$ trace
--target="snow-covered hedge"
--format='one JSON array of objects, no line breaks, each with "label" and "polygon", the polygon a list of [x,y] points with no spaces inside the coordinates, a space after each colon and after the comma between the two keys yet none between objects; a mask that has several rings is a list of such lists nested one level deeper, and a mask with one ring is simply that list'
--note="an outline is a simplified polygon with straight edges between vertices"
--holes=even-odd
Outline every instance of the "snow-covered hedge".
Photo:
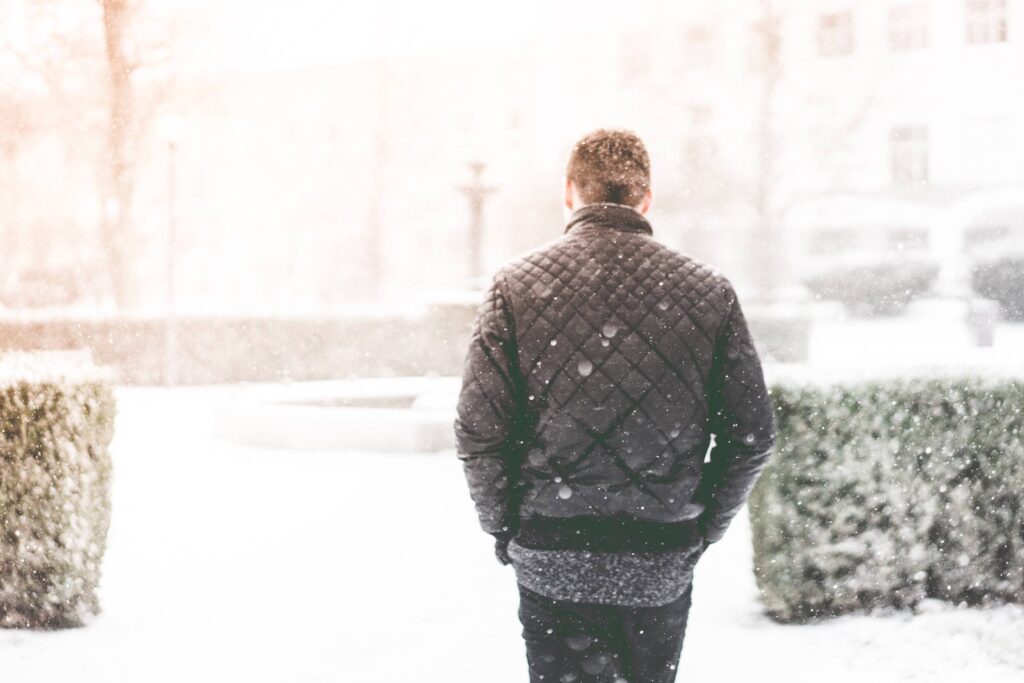
[{"label": "snow-covered hedge", "polygon": [[928,292],[934,284],[939,272],[938,265],[930,262],[901,260],[897,261],[834,267],[807,278],[804,283],[812,293],[821,298],[841,301],[853,314],[867,316],[900,314],[909,303]]},{"label": "snow-covered hedge", "polygon": [[1012,379],[969,379],[932,377],[865,381],[828,386],[776,381],[773,387],[778,426],[778,448],[752,494],[749,504],[754,536],[756,578],[768,613],[785,622],[882,607],[908,607],[926,597],[977,604],[992,600],[1024,602],[1024,381]]},{"label": "snow-covered hedge", "polygon": [[972,270],[971,280],[974,291],[980,295],[998,301],[1004,317],[1014,321],[1024,321],[1024,254],[1004,256],[976,264]]},{"label": "snow-covered hedge", "polygon": [[111,387],[100,373],[58,362],[45,357],[37,360],[0,356],[0,628],[60,628],[77,626],[99,609],[96,593],[110,516],[109,484],[112,469],[107,447],[111,439],[115,406]]}]

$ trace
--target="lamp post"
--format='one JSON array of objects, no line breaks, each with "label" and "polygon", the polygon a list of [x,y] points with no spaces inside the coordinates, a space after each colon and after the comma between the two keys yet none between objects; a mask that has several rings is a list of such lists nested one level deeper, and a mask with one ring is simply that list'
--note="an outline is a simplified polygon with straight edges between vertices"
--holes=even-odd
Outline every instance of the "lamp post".
[{"label": "lamp post", "polygon": [[170,385],[177,383],[177,336],[175,270],[177,231],[176,200],[177,190],[176,186],[177,142],[168,141],[168,216],[166,276],[167,280],[167,326],[165,340],[165,384]]},{"label": "lamp post", "polygon": [[483,276],[482,250],[484,222],[484,207],[487,197],[498,188],[484,184],[482,176],[487,164],[480,161],[469,162],[469,167],[472,173],[472,179],[468,184],[460,186],[459,190],[469,199],[470,207],[468,276],[470,281],[473,285],[479,284]]},{"label": "lamp post", "polygon": [[158,132],[167,149],[167,234],[165,271],[166,283],[166,307],[164,347],[163,380],[166,385],[176,384],[178,380],[177,353],[178,332],[177,323],[175,274],[177,267],[177,196],[178,192],[177,181],[178,150],[181,126],[181,121],[177,116],[169,115],[161,119],[158,125]]},{"label": "lamp post", "polygon": [[382,252],[385,242],[383,234],[384,229],[384,198],[389,152],[388,145],[389,123],[388,98],[390,77],[388,60],[382,55],[377,62],[375,74],[376,100],[376,120],[374,132],[372,187],[370,197],[368,228],[366,243],[366,288],[371,299],[380,299],[384,288],[385,273]]}]

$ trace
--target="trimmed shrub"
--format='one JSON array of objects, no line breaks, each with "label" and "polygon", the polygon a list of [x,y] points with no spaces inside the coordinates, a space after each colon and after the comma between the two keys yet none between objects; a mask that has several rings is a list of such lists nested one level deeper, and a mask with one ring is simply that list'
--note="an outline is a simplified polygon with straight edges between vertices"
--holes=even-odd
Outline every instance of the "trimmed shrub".
[{"label": "trimmed shrub", "polygon": [[998,301],[1003,315],[1007,320],[1024,321],[1024,255],[1018,254],[976,264],[972,270],[971,280],[974,291],[981,296]]},{"label": "trimmed shrub", "polygon": [[0,628],[62,628],[79,626],[100,610],[96,594],[110,517],[110,487],[111,463],[108,448],[112,435],[115,406],[112,390],[99,373],[83,369],[58,371],[42,369],[44,365],[0,357]]},{"label": "trimmed shrub", "polygon": [[909,303],[928,292],[938,276],[939,266],[933,263],[913,261],[902,261],[838,267],[805,279],[805,284],[812,293],[822,298],[839,301],[855,315],[872,316],[897,314],[903,311]]},{"label": "trimmed shrub", "polygon": [[820,386],[787,382],[773,384],[779,446],[750,497],[757,581],[767,612],[780,621],[794,621],[884,607],[908,608],[926,597],[975,604],[996,600],[1024,603],[1024,381],[1009,379],[909,378]]}]

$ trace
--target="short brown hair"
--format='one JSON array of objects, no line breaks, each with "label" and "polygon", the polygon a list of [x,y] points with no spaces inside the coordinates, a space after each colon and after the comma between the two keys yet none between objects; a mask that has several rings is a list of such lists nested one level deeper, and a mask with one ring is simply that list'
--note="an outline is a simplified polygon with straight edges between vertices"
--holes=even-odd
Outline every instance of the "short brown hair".
[{"label": "short brown hair", "polygon": [[581,199],[586,203],[605,202],[635,206],[640,204],[650,186],[650,160],[644,144],[634,132],[621,129],[598,129],[586,135],[574,145],[568,162],[566,175],[574,184]]}]

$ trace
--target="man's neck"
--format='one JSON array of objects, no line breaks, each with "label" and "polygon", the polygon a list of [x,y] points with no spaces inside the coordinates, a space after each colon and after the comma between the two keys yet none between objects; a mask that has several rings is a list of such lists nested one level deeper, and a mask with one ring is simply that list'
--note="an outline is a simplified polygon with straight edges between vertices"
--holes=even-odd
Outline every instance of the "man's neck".
[{"label": "man's neck", "polygon": [[637,206],[633,206],[629,205],[612,202],[594,202],[580,205],[574,205],[572,212],[578,211],[583,208],[597,206],[611,206],[628,208],[641,215],[644,215]]}]

